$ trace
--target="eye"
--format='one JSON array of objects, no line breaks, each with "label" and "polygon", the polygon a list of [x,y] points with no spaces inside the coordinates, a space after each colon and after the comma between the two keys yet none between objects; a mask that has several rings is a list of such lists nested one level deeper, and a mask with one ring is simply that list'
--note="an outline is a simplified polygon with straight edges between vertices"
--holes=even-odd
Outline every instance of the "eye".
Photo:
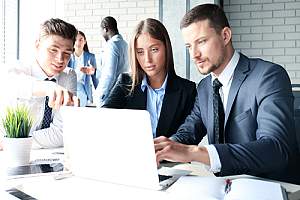
[{"label": "eye", "polygon": [[204,40],[199,40],[198,44],[199,43],[201,45],[205,44],[206,40],[207,39],[202,39]]},{"label": "eye", "polygon": [[68,52],[64,52],[64,56],[67,58],[69,58],[70,57],[72,53]]},{"label": "eye", "polygon": [[159,51],[159,49],[157,48],[151,48],[151,52],[153,52],[154,53]]},{"label": "eye", "polygon": [[57,51],[58,50],[54,48],[50,48],[47,50],[51,53],[56,53]]},{"label": "eye", "polygon": [[137,49],[136,52],[138,55],[143,55],[144,53],[145,52],[141,49]]}]

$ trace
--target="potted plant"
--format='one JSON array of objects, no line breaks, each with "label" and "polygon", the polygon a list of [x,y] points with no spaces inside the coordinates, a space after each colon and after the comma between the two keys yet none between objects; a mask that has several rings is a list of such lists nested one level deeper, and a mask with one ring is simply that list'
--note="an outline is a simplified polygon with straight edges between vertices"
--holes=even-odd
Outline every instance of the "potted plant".
[{"label": "potted plant", "polygon": [[5,153],[7,163],[14,166],[21,165],[25,165],[29,164],[30,158],[30,154],[32,143],[32,137],[29,136],[30,130],[33,124],[33,120],[30,114],[29,108],[24,105],[18,105],[15,107],[7,107],[4,118],[2,120],[3,127],[5,132],[5,135],[3,143],[3,149]]}]

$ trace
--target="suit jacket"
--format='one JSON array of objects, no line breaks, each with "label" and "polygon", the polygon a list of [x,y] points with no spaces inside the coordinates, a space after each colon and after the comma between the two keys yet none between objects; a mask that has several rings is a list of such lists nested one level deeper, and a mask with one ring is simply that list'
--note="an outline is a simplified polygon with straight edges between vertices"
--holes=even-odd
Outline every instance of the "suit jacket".
[{"label": "suit jacket", "polygon": [[[96,76],[97,76],[96,73],[97,70],[94,71],[96,72],[92,75],[86,75],[85,73],[85,78],[84,89],[87,96],[88,100],[93,100],[91,84],[90,83],[91,78],[95,89],[97,88],[99,81]],[[96,62],[95,55],[91,53],[85,51],[84,50],[83,55],[84,66],[88,66],[90,65],[96,68],[97,67]],[[74,69],[79,66],[75,66],[75,57],[73,53],[67,66],[73,69]]]},{"label": "suit jacket", "polygon": [[234,73],[226,107],[224,128],[225,140],[225,144],[215,144],[215,136],[213,133],[213,126],[212,83],[211,76],[202,79],[197,89],[198,93],[193,110],[184,123],[173,137],[173,139],[186,144],[198,144],[207,133],[210,144],[214,144],[219,155],[222,167],[221,166],[220,176],[242,174],[247,174],[296,183],[300,183],[299,157],[295,133],[295,126],[293,116],[293,97],[290,80],[285,70],[279,65],[258,59],[251,59],[241,54],[240,58]]},{"label": "suit jacket", "polygon": [[[196,87],[194,82],[184,79],[174,74],[169,74],[168,77],[166,89],[162,105],[161,111],[156,130],[157,137],[162,135],[168,137],[175,133],[180,125],[183,123],[186,117],[190,112],[193,106],[196,93]],[[128,73],[124,73],[120,75],[116,84],[112,90],[103,107],[112,108],[137,109],[146,110],[147,106],[147,92],[145,89],[144,93],[141,89],[141,84],[136,85],[132,94],[128,94],[131,86],[131,79]]]}]

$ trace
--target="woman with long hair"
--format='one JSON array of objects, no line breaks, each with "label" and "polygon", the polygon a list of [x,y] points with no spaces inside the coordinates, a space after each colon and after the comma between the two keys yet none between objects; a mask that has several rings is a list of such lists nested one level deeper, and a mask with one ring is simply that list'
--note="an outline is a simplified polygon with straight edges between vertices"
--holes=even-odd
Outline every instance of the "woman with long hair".
[{"label": "woman with long hair", "polygon": [[131,74],[121,74],[118,79],[103,107],[112,108],[141,109],[149,111],[151,119],[153,137],[164,136],[168,137],[175,133],[190,112],[194,103],[196,92],[196,86],[194,82],[187,80],[176,75],[174,65],[171,43],[167,30],[162,23],[155,19],[149,18],[140,22],[137,26],[130,44],[129,51],[129,58],[131,70]]},{"label": "woman with long hair", "polygon": [[86,106],[89,102],[92,103],[93,101],[92,89],[91,80],[92,80],[95,90],[98,84],[98,80],[96,76],[96,62],[95,55],[89,52],[89,50],[85,34],[81,31],[78,31],[76,38],[76,40],[74,46],[74,52],[71,56],[70,60],[68,64],[68,67],[72,68],[76,71],[77,77],[77,95],[80,101],[80,106]]}]

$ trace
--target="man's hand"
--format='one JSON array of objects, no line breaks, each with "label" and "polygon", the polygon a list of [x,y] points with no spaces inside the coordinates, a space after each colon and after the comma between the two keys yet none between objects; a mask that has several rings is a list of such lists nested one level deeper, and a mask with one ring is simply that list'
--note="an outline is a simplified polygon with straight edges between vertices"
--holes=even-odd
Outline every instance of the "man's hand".
[{"label": "man's hand", "polygon": [[198,161],[209,165],[209,157],[207,151],[205,147],[199,147],[195,145],[187,145],[183,144],[173,141],[170,139],[163,136],[154,139],[154,144],[155,148],[157,165],[159,165],[159,161],[166,160],[176,162],[185,162]]},{"label": "man's hand", "polygon": [[63,105],[72,106],[78,106],[79,102],[78,98],[65,88],[51,81],[38,81],[36,82],[38,83],[34,84],[33,93],[34,96],[38,96],[40,97],[47,96],[49,97],[49,101],[48,105],[52,108],[57,110],[58,109]]}]

